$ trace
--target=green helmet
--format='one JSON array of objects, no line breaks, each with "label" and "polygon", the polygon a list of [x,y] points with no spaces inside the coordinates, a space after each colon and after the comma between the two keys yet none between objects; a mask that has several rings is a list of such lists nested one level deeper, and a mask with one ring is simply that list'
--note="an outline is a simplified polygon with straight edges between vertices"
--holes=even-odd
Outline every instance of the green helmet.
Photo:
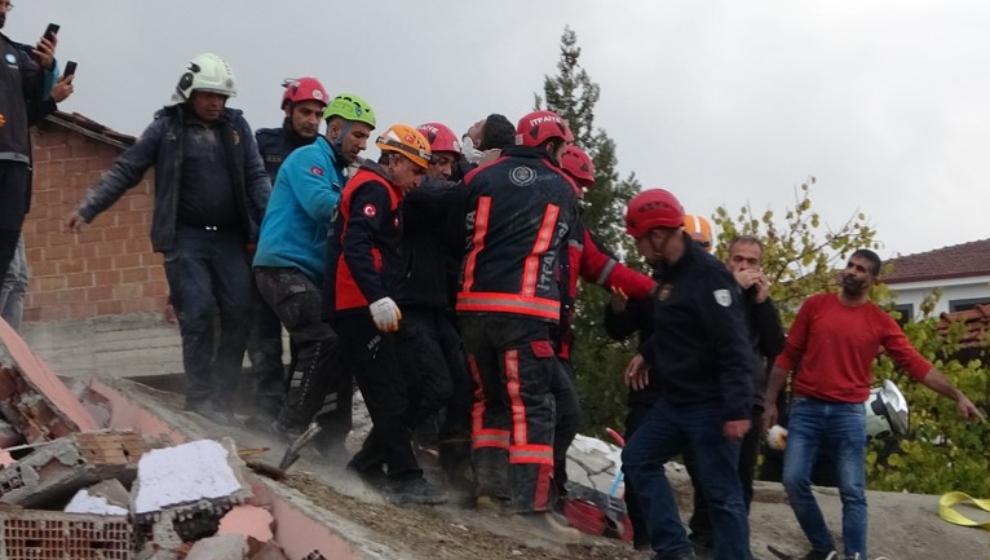
[{"label": "green helmet", "polygon": [[349,121],[366,123],[374,129],[376,124],[374,111],[366,101],[356,95],[344,93],[335,97],[325,109],[323,115],[324,121],[334,117],[339,117]]}]

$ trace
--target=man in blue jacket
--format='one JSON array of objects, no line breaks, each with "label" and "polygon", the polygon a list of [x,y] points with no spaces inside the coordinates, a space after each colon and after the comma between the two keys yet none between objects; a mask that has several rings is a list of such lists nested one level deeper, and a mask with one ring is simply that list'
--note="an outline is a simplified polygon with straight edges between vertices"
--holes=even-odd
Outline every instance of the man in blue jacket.
[{"label": "man in blue jacket", "polygon": [[295,149],[282,164],[262,226],[260,239],[253,264],[258,290],[288,331],[297,350],[295,365],[290,375],[288,397],[274,428],[291,436],[305,429],[308,423],[318,417],[325,430],[319,441],[327,452],[343,441],[351,425],[352,379],[336,367],[337,336],[323,318],[322,289],[327,262],[327,234],[345,182],[344,171],[366,147],[367,141],[375,125],[374,112],[365,101],[355,95],[343,94],[331,101],[323,114],[327,124],[326,134],[310,145]]},{"label": "man in blue jacket", "polygon": [[[258,129],[255,134],[259,151],[273,186],[284,159],[295,149],[312,144],[319,135],[320,122],[330,98],[322,84],[314,77],[304,77],[285,81],[281,105],[285,118],[281,127]],[[282,325],[272,309],[258,293],[255,302],[256,310],[247,349],[255,380],[255,404],[257,415],[252,418],[254,426],[270,426],[281,410],[285,400],[285,372],[283,364]],[[295,369],[295,347],[291,367]]]},{"label": "man in blue jacket", "polygon": [[[234,76],[228,64],[216,54],[206,53],[195,57],[183,70],[172,99],[177,103],[162,109],[135,144],[126,150],[67,218],[67,228],[76,233],[138,183],[149,168],[155,166],[155,190],[151,233],[152,249],[163,254],[165,271],[182,338],[184,367],[188,380],[186,408],[222,423],[232,422],[232,399],[239,381],[252,312],[251,274],[246,248],[254,243],[271,188],[250,127],[239,110],[226,108],[227,99],[236,94]],[[217,307],[220,311],[220,341],[214,345],[214,316]]]}]

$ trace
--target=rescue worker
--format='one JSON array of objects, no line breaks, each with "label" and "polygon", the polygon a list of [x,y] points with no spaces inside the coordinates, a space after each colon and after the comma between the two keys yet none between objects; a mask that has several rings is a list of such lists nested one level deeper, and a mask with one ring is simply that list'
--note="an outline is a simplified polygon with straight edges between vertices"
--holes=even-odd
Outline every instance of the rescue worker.
[{"label": "rescue worker", "polygon": [[562,152],[573,137],[566,123],[552,111],[539,111],[525,115],[517,124],[516,146],[504,149],[499,159],[470,173],[464,181],[468,189],[467,248],[456,307],[476,392],[473,407],[472,448],[479,505],[507,503],[514,512],[528,515],[528,523],[562,537],[576,539],[576,532],[553,517],[554,438],[555,420],[552,384],[561,367],[553,347],[550,328],[560,321],[562,288],[559,276],[569,238],[578,227],[578,209],[571,182],[558,167]]},{"label": "rescue worker", "polygon": [[[760,426],[763,411],[762,400],[768,367],[783,348],[785,338],[780,316],[770,296],[770,281],[762,269],[763,244],[758,238],[751,236],[738,236],[729,243],[726,265],[742,292],[741,298],[753,354],[752,370],[754,403],[751,414],[752,426]],[[690,538],[699,554],[709,553],[713,547],[714,537],[704,486],[700,483],[696,457],[688,450],[683,457],[694,488],[694,508],[689,524],[691,531]],[[752,500],[754,475],[758,457],[762,432],[752,428],[741,441],[738,475],[742,486],[743,498],[748,512]],[[700,246],[711,246],[712,232],[711,225],[705,217],[685,215],[685,231],[694,232]]]},{"label": "rescue worker", "polygon": [[861,249],[853,253],[841,275],[841,292],[816,294],[804,302],[789,332],[784,350],[777,359],[769,379],[764,399],[764,428],[777,422],[776,399],[791,372],[796,370],[785,451],[783,481],[790,505],[812,548],[805,560],[820,560],[836,558],[834,541],[811,490],[810,477],[818,449],[824,446],[837,465],[840,497],[843,505],[842,534],[845,559],[866,560],[868,516],[865,491],[866,411],[863,403],[868,399],[873,378],[871,364],[882,347],[902,370],[930,389],[954,401],[961,418],[983,421],[983,414],[943,373],[917,352],[891,315],[870,301],[869,292],[880,274],[882,262],[873,250]]},{"label": "rescue worker", "polygon": [[442,123],[430,122],[416,128],[430,143],[432,158],[421,185],[403,200],[403,234],[401,240],[401,271],[394,288],[395,300],[403,311],[403,322],[395,337],[396,349],[410,386],[410,417],[417,446],[444,453],[441,463],[451,477],[457,476],[457,464],[469,460],[471,383],[459,334],[453,321],[451,296],[456,277],[451,276],[451,264],[445,249],[444,228],[453,199],[463,197],[463,186],[449,180],[461,158],[460,144],[452,130]]},{"label": "rescue worker", "polygon": [[401,203],[404,196],[421,182],[431,159],[430,144],[416,129],[407,125],[397,124],[390,127],[375,141],[388,163],[381,165],[366,161],[344,187],[330,237],[329,251],[331,272],[328,299],[333,327],[347,351],[340,353],[346,370],[356,378],[373,423],[370,434],[347,467],[374,485],[384,480],[384,491],[398,503],[438,504],[447,501],[444,491],[426,480],[412,450],[410,428],[407,423],[408,402],[403,375],[395,350],[394,333],[399,330],[402,313],[394,298],[397,277],[403,273],[399,254],[402,231]]},{"label": "rescue worker", "polygon": [[[67,218],[67,228],[76,233],[143,179],[144,172],[155,166],[155,199],[151,230],[152,249],[162,254],[172,303],[177,313],[182,339],[184,367],[188,381],[186,408],[220,422],[232,422],[233,403],[251,323],[252,291],[248,247],[256,242],[257,230],[270,194],[270,183],[257,149],[253,132],[239,110],[225,107],[229,97],[236,95],[235,78],[227,62],[213,53],[195,56],[182,71],[173,95],[174,104],[163,108],[135,144],[128,148]],[[214,311],[220,307],[220,343],[214,345]]]},{"label": "rescue worker", "polygon": [[[555,376],[552,391],[556,400],[557,422],[554,441],[555,455],[555,484],[562,497],[566,492],[567,472],[566,468],[567,452],[577,433],[581,418],[580,404],[574,384],[575,376],[570,360],[570,353],[573,340],[572,328],[578,291],[578,279],[607,288],[620,291],[635,299],[645,299],[656,284],[649,277],[627,267],[610,254],[600,249],[589,230],[579,221],[579,228],[569,242],[568,247],[567,271],[564,276],[569,281],[563,300],[561,319],[555,337],[557,354],[564,368]],[[585,191],[593,187],[595,182],[595,170],[593,162],[586,152],[572,143],[566,147],[561,157],[560,167],[572,181],[575,187],[574,194],[579,199],[583,199]]]},{"label": "rescue worker", "polygon": [[260,240],[253,264],[259,292],[287,330],[297,351],[286,401],[279,414],[275,430],[293,437],[304,431],[309,423],[318,417],[323,428],[317,443],[324,453],[339,459],[343,452],[340,447],[351,427],[352,377],[337,366],[337,336],[323,318],[322,299],[327,263],[327,239],[331,222],[345,184],[344,171],[366,147],[368,139],[376,124],[374,111],[362,98],[351,94],[342,94],[333,99],[322,114],[327,124],[325,135],[291,152],[280,168],[269,206],[262,224]]},{"label": "rescue worker", "polygon": [[[281,127],[258,129],[255,134],[259,150],[273,187],[276,183],[276,177],[284,159],[296,148],[312,144],[319,135],[319,127],[329,96],[317,78],[303,77],[285,81],[281,105],[285,118]],[[281,410],[285,399],[285,374],[282,358],[282,328],[279,318],[261,296],[257,293],[255,321],[248,342],[248,356],[251,361],[255,378],[255,405],[261,415],[261,424],[270,426]],[[290,367],[295,367],[294,359]]]},{"label": "rescue worker", "polygon": [[739,442],[749,429],[752,400],[752,353],[738,286],[725,266],[693,242],[683,230],[684,211],[675,196],[661,188],[641,192],[630,201],[626,216],[627,232],[635,239],[638,252],[655,267],[654,277],[659,286],[654,301],[653,334],[630,363],[625,374],[627,384],[638,389],[650,383],[659,384],[659,396],[622,453],[624,473],[636,489],[641,509],[645,513],[651,545],[659,558],[680,560],[696,558],[681,522],[677,506],[662,465],[689,446],[698,460],[699,478],[707,496],[715,535],[715,559],[720,560],[745,560],[750,558],[747,517],[738,475]]},{"label": "rescue worker", "polygon": [[[54,110],[52,89],[58,75],[55,53],[58,39],[53,35],[43,36],[33,48],[10,40],[7,36],[0,33],[0,57],[4,58],[0,66],[0,281],[6,278],[8,268],[16,253],[24,220],[30,206],[32,154],[30,144],[29,127],[46,113]],[[4,27],[8,13],[13,9],[13,4],[6,0],[0,0],[0,30]],[[60,82],[67,86],[66,96],[72,92],[71,77],[64,77]]]}]

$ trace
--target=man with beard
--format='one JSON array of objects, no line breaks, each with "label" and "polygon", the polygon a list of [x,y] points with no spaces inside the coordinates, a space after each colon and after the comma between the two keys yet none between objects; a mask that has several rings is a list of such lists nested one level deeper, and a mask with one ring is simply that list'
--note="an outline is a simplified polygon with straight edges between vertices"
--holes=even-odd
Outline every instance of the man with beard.
[{"label": "man with beard", "polygon": [[813,549],[805,558],[810,560],[834,558],[836,553],[833,539],[811,490],[811,475],[818,449],[823,446],[836,461],[840,496],[843,506],[844,558],[866,560],[867,556],[867,509],[865,491],[866,413],[864,403],[869,397],[872,379],[871,364],[882,347],[898,366],[924,385],[956,402],[960,416],[972,420],[984,419],[982,412],[937,369],[915,350],[893,318],[872,302],[868,294],[881,269],[881,260],[873,251],[862,249],[853,253],[842,273],[840,293],[817,294],[805,301],[792,326],[784,350],[777,359],[769,380],[764,400],[764,427],[775,425],[777,418],[777,397],[789,374],[796,370],[784,462],[783,482],[792,508]]},{"label": "man with beard", "polygon": [[[284,81],[281,105],[285,118],[281,127],[258,129],[255,133],[259,151],[272,184],[275,185],[278,172],[285,158],[297,148],[312,144],[317,138],[324,110],[330,98],[322,84],[314,77],[303,77]],[[270,425],[280,411],[285,397],[284,370],[282,360],[282,325],[271,307],[257,294],[254,319],[247,350],[255,378],[255,406],[257,415],[253,419],[262,425]],[[295,350],[293,356],[290,372],[295,366]]]}]

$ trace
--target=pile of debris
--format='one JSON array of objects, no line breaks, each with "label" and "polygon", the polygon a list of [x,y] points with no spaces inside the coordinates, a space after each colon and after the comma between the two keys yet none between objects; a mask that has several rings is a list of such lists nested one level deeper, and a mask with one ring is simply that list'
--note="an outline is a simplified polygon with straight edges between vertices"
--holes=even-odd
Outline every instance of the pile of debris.
[{"label": "pile of debris", "polygon": [[111,429],[99,413],[99,403],[73,394],[66,385],[25,348],[7,346],[12,358],[0,360],[0,560],[54,559],[89,560],[199,560],[288,559],[274,540],[274,514],[254,495],[245,475],[244,451],[238,452],[232,439],[176,442],[164,437],[150,437],[131,430]]}]

